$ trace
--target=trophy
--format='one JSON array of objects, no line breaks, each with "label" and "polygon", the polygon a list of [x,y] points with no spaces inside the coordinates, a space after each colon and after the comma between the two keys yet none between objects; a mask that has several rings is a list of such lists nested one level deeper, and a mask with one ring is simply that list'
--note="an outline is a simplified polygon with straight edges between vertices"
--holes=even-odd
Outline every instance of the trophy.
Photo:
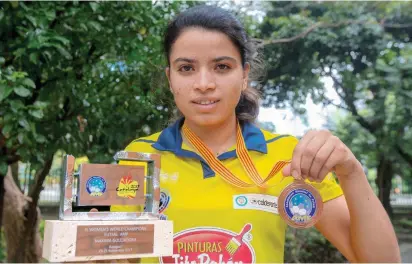
[{"label": "trophy", "polygon": [[[71,155],[65,155],[63,163],[63,170],[61,182],[61,190],[59,220],[45,220],[45,226],[43,248],[43,257],[50,262],[63,262],[103,260],[169,256],[173,255],[173,225],[171,221],[161,220],[158,213],[160,194],[159,178],[160,170],[160,154],[119,151],[114,157],[115,161],[139,161],[141,165],[101,164],[81,164],[75,173],[75,158]],[[120,206],[124,208],[131,206],[137,209],[132,212],[110,211],[111,206]],[[147,168],[147,173],[145,173],[145,164]]]}]

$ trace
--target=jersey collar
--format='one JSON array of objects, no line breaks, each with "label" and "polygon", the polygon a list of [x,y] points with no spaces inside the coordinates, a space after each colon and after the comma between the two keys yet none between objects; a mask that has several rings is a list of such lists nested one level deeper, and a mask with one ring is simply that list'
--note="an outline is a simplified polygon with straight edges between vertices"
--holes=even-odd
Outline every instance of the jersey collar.
[{"label": "jersey collar", "polygon": [[[163,130],[160,134],[157,141],[152,145],[155,149],[162,151],[169,151],[174,153],[175,155],[183,157],[189,157],[196,158],[200,160],[204,160],[198,155],[192,151],[182,148],[182,144],[183,140],[180,131],[181,127],[183,124],[184,118],[181,118]],[[267,154],[267,144],[265,140],[264,136],[261,130],[253,124],[249,122],[245,122],[242,126],[242,132],[245,142],[246,148],[249,150],[253,150],[262,153]],[[236,155],[235,150],[233,150],[222,154],[218,157],[220,160],[235,157]]]}]

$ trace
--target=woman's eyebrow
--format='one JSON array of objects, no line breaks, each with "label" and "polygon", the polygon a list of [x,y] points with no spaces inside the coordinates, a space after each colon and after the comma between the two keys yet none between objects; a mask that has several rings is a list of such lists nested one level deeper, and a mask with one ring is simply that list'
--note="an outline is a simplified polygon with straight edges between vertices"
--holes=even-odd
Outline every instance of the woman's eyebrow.
[{"label": "woman's eyebrow", "polygon": [[[186,57],[179,57],[173,61],[173,63],[184,62],[190,63],[194,63],[198,60],[188,58]],[[213,59],[213,62],[219,62],[225,60],[229,60],[235,63],[238,61],[234,58],[229,56],[221,56]]]},{"label": "woman's eyebrow", "polygon": [[193,63],[197,61],[194,59],[192,59],[184,57],[180,57],[176,59],[175,58],[174,63],[181,62]]},{"label": "woman's eyebrow", "polygon": [[219,62],[223,60],[228,60],[232,61],[236,63],[237,61],[235,58],[227,56],[221,56],[216,58],[212,61],[217,62]]}]

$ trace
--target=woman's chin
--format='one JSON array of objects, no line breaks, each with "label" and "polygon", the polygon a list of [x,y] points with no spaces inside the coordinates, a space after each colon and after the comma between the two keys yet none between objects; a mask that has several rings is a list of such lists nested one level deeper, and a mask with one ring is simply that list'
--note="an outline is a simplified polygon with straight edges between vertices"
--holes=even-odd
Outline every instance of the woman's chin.
[{"label": "woman's chin", "polygon": [[221,116],[217,115],[198,115],[196,116],[192,116],[188,121],[197,126],[206,127],[210,127],[219,125],[227,121],[226,119]]}]

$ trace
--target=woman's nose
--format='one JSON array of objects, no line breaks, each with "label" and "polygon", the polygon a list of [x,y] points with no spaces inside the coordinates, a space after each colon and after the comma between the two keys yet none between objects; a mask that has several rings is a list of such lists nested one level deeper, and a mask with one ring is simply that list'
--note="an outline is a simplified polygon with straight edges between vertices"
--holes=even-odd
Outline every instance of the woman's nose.
[{"label": "woman's nose", "polygon": [[205,70],[200,70],[198,76],[194,84],[194,88],[204,92],[210,89],[215,89],[216,87],[215,79],[212,73],[209,72],[211,71]]}]

